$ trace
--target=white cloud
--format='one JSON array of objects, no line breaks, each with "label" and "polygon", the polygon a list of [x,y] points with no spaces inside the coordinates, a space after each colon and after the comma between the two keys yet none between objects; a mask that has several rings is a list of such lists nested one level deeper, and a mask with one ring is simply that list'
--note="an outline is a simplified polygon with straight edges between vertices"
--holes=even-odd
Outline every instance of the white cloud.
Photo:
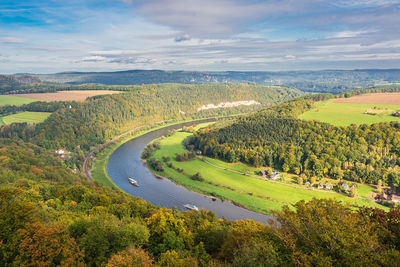
[{"label": "white cloud", "polygon": [[10,37],[3,37],[1,38],[0,39],[0,43],[17,44],[21,44],[25,42],[26,41],[20,38]]},{"label": "white cloud", "polygon": [[98,56],[86,56],[88,57],[83,57],[81,60],[81,61],[86,62],[96,62],[103,61],[107,59],[106,57]]},{"label": "white cloud", "polygon": [[[118,0],[117,7],[97,5],[89,8],[85,4],[96,2],[74,0],[64,4],[68,7],[58,10],[44,5],[52,17],[54,12],[61,18],[73,17],[76,24],[69,22],[64,24],[65,19],[43,18],[44,23],[50,19],[54,22],[45,27],[25,26],[6,27],[0,23],[0,50],[3,56],[0,60],[8,60],[7,64],[0,65],[0,72],[52,72],[68,70],[111,70],[135,68],[184,69],[203,70],[274,70],[298,68],[316,68],[322,66],[344,67],[341,62],[354,60],[353,67],[360,68],[379,66],[400,67],[400,61],[395,61],[400,50],[400,7],[396,5],[399,1],[381,1],[355,0],[334,2],[336,6],[332,7],[333,1],[323,0],[270,0],[266,1],[256,0]],[[14,10],[16,14],[27,10]],[[62,21],[61,25],[53,21]]]},{"label": "white cloud", "polygon": [[336,32],[335,37],[340,38],[345,38],[354,37],[364,34],[370,33],[373,31],[342,31],[337,33]]}]

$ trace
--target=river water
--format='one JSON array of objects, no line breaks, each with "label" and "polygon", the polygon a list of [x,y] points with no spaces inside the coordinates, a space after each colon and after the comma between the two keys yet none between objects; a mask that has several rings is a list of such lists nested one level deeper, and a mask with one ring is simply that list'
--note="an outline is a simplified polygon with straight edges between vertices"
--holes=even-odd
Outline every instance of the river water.
[{"label": "river water", "polygon": [[[202,209],[212,210],[219,218],[223,217],[230,220],[251,219],[266,224],[268,219],[273,217],[251,211],[235,205],[227,201],[216,200],[188,190],[167,179],[158,178],[147,169],[140,156],[146,145],[155,139],[165,135],[171,130],[179,129],[184,126],[188,126],[211,121],[215,121],[212,119],[208,119],[197,121],[178,124],[165,127],[145,134],[135,138],[123,144],[113,152],[108,161],[107,170],[108,174],[117,186],[131,195],[139,197],[155,205],[171,208],[175,206],[180,210],[184,210],[183,204],[193,204]],[[128,177],[132,177],[137,180],[140,186],[136,187],[129,183]]]}]

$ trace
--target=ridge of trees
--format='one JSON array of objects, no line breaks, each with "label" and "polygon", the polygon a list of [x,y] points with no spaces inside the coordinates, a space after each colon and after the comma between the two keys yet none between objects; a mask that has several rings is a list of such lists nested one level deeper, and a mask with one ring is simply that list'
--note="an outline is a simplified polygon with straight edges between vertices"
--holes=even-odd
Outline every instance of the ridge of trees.
[{"label": "ridge of trees", "polygon": [[[229,115],[253,111],[282,102],[302,94],[298,91],[286,88],[261,86],[257,85],[227,84],[191,85],[167,84],[162,85],[144,85],[126,93],[93,97],[84,102],[73,102],[51,103],[39,102],[26,105],[19,108],[32,111],[47,110],[55,110],[53,114],[42,123],[36,125],[20,124],[13,124],[0,127],[0,137],[21,139],[52,150],[64,148],[72,153],[70,162],[78,166],[82,165],[82,155],[98,144],[102,144],[115,136],[134,128],[145,125],[150,125],[156,122],[171,120],[181,120]],[[226,108],[203,110],[197,110],[203,105],[212,103],[217,104],[221,102],[243,100],[257,99],[261,105],[241,106],[230,108]],[[7,107],[4,112],[10,112],[11,107]]]},{"label": "ridge of trees", "polygon": [[308,178],[315,177],[319,178],[324,177],[377,184],[381,181],[383,185],[388,185],[400,191],[400,124],[396,122],[386,122],[368,125],[341,127],[315,121],[306,121],[297,119],[298,115],[312,108],[314,102],[335,97],[348,96],[374,92],[385,92],[393,90],[386,88],[368,90],[360,90],[337,96],[327,94],[311,95],[292,100],[252,114],[239,117],[226,126],[202,129],[193,136],[187,143],[202,151],[204,155],[221,159],[230,162],[242,162],[257,166],[267,166],[287,172],[298,174],[303,174]]}]

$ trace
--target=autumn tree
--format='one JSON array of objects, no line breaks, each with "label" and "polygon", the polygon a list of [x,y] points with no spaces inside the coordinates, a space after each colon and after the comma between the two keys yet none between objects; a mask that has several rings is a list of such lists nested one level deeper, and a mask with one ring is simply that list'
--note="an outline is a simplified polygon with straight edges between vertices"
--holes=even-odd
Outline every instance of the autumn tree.
[{"label": "autumn tree", "polygon": [[68,236],[68,232],[56,225],[47,228],[39,223],[30,223],[23,229],[18,230],[17,236],[18,242],[18,255],[15,260],[15,264],[22,266],[83,266],[83,254],[78,247],[74,239]]},{"label": "autumn tree", "polygon": [[393,257],[399,260],[400,256],[399,252],[394,251],[380,243],[375,222],[366,217],[361,215],[347,206],[340,204],[334,200],[322,199],[320,200],[314,199],[310,202],[300,201],[294,205],[295,211],[286,207],[281,211],[276,212],[277,220],[277,224],[273,229],[276,235],[290,252],[289,253],[290,261],[295,265],[318,265],[322,264],[326,266],[350,266],[356,263],[360,266],[366,266],[386,264],[390,265],[390,258]]},{"label": "autumn tree", "polygon": [[106,267],[150,267],[155,266],[152,259],[151,258],[148,254],[147,252],[140,248],[132,247],[131,248],[124,250],[121,251],[113,255],[108,261],[106,265]]},{"label": "autumn tree", "polygon": [[185,226],[183,219],[177,218],[169,211],[164,208],[162,208],[150,217],[146,219],[147,225],[150,231],[150,237],[149,241],[153,252],[156,255],[160,255],[160,254],[169,250],[182,250],[189,246],[193,245],[193,238],[191,234]]}]

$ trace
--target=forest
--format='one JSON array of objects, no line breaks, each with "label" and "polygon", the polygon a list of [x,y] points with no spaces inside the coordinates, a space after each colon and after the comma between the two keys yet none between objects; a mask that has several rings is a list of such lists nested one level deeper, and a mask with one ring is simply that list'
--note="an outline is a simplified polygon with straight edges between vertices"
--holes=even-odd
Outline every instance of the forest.
[{"label": "forest", "polygon": [[400,260],[400,209],[393,209],[389,212],[368,208],[354,210],[333,200],[313,200],[307,203],[301,201],[274,214],[276,219],[264,225],[250,220],[233,222],[217,218],[213,212],[204,210],[184,212],[154,206],[142,200],[92,182],[66,168],[46,150],[36,145],[9,139],[0,139],[0,244],[0,266],[200,266],[351,266],[356,262],[361,266],[389,266]]},{"label": "forest", "polygon": [[[161,85],[144,85],[133,91],[114,95],[100,96],[95,96],[84,102],[64,102],[58,103],[36,102],[18,107],[6,106],[0,109],[3,114],[15,111],[53,111],[52,115],[44,122],[36,125],[20,124],[13,124],[0,127],[0,137],[21,139],[49,149],[54,149],[64,148],[73,153],[72,163],[79,167],[82,163],[82,155],[98,144],[103,144],[108,140],[122,133],[140,126],[153,124],[160,121],[177,120],[183,120],[208,117],[225,116],[253,111],[285,101],[302,94],[298,91],[285,88],[254,85],[231,84],[209,85],[190,85],[165,84]],[[198,111],[197,109],[205,104],[240,100],[242,99],[258,99],[261,105],[243,106],[226,109],[213,109]]]},{"label": "forest", "polygon": [[[317,180],[323,177],[327,177],[364,183],[388,185],[400,191],[400,131],[400,124],[396,122],[390,122],[367,125],[340,127],[315,121],[305,121],[296,118],[302,113],[312,108],[314,102],[340,96],[333,96],[329,94],[321,94],[303,97],[265,109],[254,114],[242,116],[232,120],[229,126],[221,127],[215,127],[203,129],[196,133],[187,143],[202,151],[205,155],[231,162],[243,162],[257,167],[262,166],[268,166],[282,171],[304,176],[307,181],[314,176]],[[371,92],[393,90],[392,89],[384,89],[363,90],[345,93],[348,96]]]}]

